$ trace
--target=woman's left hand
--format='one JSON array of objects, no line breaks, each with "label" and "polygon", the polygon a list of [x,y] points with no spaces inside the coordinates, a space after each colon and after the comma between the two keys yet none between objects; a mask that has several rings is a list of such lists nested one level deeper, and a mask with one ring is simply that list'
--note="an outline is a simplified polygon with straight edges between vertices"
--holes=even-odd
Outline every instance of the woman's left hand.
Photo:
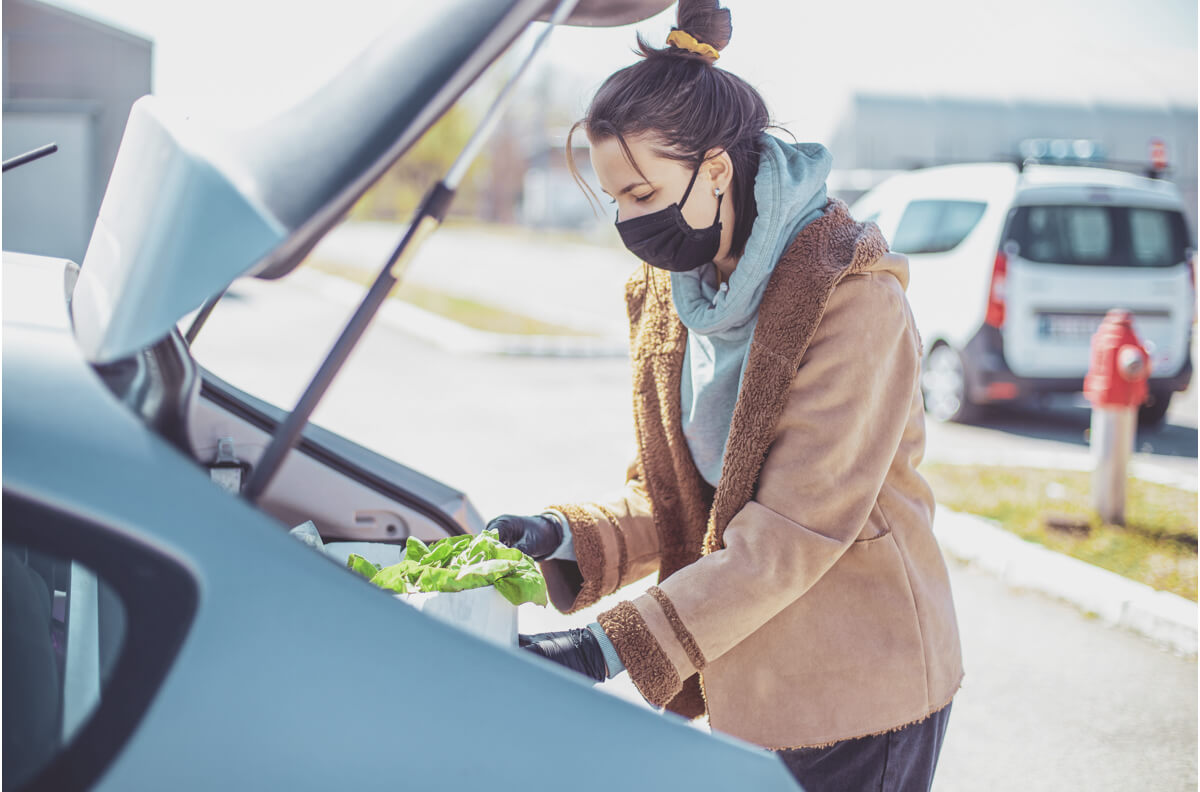
[{"label": "woman's left hand", "polygon": [[607,669],[602,650],[596,637],[591,630],[584,628],[529,635],[519,634],[519,646],[585,675],[598,682],[604,681],[607,677]]}]

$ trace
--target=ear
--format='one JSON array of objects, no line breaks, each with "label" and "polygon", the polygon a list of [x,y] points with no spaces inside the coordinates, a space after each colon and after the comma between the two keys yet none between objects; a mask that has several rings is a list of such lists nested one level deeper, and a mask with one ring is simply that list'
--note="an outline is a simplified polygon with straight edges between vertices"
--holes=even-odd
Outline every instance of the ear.
[{"label": "ear", "polygon": [[733,179],[733,167],[731,158],[723,148],[713,148],[706,152],[705,159],[701,167],[702,172],[709,178],[712,183],[713,187],[720,189],[723,194],[728,194]]}]

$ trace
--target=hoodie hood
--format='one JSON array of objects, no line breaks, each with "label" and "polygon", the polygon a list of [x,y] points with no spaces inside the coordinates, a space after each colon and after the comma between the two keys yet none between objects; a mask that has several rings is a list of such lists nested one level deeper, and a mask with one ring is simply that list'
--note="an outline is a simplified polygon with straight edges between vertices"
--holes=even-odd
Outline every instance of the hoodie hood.
[{"label": "hoodie hood", "polygon": [[728,282],[718,288],[713,263],[692,272],[671,274],[673,308],[689,331],[680,391],[683,431],[695,463],[705,480],[715,487],[720,478],[730,426],[763,295],[778,261],[803,229],[822,215],[827,203],[825,182],[833,161],[828,151],[819,144],[788,144],[764,134],[755,186],[757,213],[745,250]]},{"label": "hoodie hood", "polygon": [[804,227],[820,216],[827,202],[826,180],[832,166],[832,156],[823,145],[816,143],[788,143],[764,133],[761,139],[761,153],[753,191],[758,212],[741,258],[727,283],[718,288],[715,265],[708,263],[694,271],[671,274],[674,307],[684,325],[693,332],[730,339],[748,339],[753,332],[753,321],[768,281],[778,259]]},{"label": "hoodie hood", "polygon": [[890,273],[895,276],[900,283],[905,292],[909,283],[909,264],[906,256],[892,252],[886,252],[863,269],[863,271]]}]

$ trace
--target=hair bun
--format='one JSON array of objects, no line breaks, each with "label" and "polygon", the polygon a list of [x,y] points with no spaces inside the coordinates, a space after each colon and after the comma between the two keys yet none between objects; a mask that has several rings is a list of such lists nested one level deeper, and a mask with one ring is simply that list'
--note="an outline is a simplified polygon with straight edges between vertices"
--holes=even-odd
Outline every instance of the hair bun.
[{"label": "hair bun", "polygon": [[677,28],[689,34],[700,42],[711,46],[719,52],[727,46],[731,38],[732,30],[730,10],[720,7],[719,0],[679,0],[677,11]]}]

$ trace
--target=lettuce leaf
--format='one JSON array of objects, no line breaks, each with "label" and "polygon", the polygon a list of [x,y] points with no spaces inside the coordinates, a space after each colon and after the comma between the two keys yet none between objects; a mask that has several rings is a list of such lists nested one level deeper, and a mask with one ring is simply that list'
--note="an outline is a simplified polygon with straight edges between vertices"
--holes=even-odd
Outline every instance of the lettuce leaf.
[{"label": "lettuce leaf", "polygon": [[407,539],[404,558],[400,563],[380,569],[356,554],[350,556],[346,565],[379,587],[402,593],[431,592],[454,592],[492,585],[515,606],[529,601],[544,606],[548,602],[545,581],[535,562],[520,551],[501,544],[496,531],[486,530],[477,535],[461,535],[440,540],[428,546],[414,536]]},{"label": "lettuce leaf", "polygon": [[493,584],[499,593],[516,606],[526,602],[533,602],[544,607],[547,603],[547,592],[544,578],[537,569],[531,571],[525,570],[499,579]]},{"label": "lettuce leaf", "polygon": [[364,558],[356,554],[350,554],[347,561],[348,568],[370,580],[379,571],[379,567],[368,561]]},{"label": "lettuce leaf", "polygon": [[409,536],[407,540],[405,549],[404,560],[409,560],[418,561],[428,555],[429,549],[419,538]]}]

